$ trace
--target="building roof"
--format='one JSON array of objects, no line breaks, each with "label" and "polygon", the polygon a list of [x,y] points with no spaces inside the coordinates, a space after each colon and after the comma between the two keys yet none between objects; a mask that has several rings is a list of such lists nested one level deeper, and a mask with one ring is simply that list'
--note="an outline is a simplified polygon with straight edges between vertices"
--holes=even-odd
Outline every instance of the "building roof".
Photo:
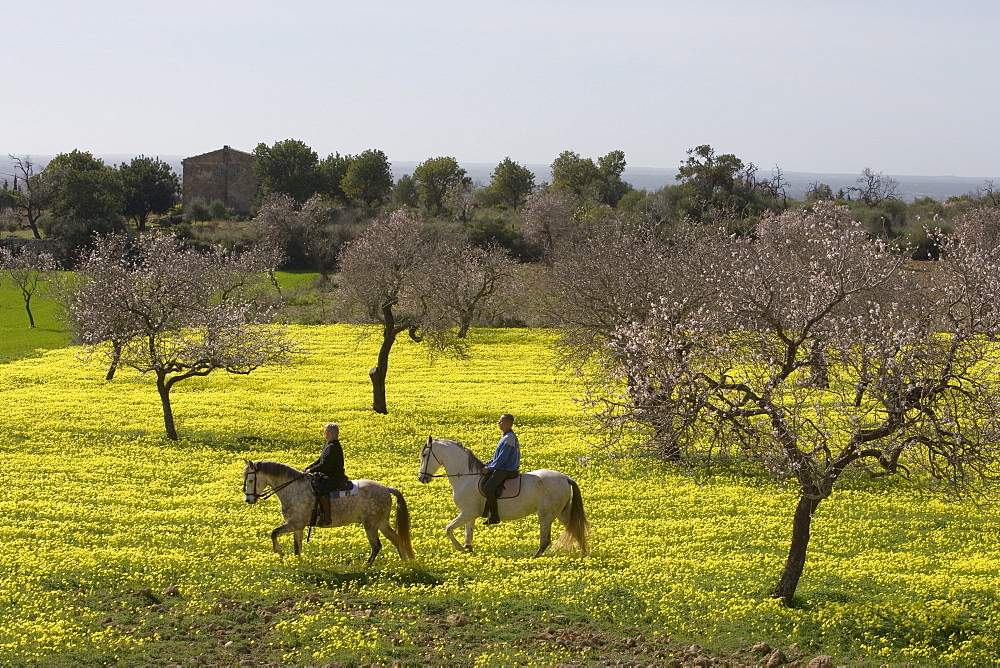
[{"label": "building roof", "polygon": [[224,145],[223,148],[186,158],[182,160],[182,163],[188,160],[207,157],[226,152],[229,152],[252,158],[254,154],[232,148],[228,145]]}]

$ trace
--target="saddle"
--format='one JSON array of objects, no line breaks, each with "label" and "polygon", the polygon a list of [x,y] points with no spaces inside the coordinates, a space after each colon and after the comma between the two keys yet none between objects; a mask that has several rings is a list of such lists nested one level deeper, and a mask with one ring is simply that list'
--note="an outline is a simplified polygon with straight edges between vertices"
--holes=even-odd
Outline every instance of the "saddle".
[{"label": "saddle", "polygon": [[[331,499],[342,498],[357,495],[360,490],[357,481],[349,480],[334,491],[330,492],[325,495]],[[310,528],[314,526],[322,526],[317,524],[321,511],[321,498],[323,494],[316,491],[315,483],[313,489],[315,496],[315,500],[309,524]]]},{"label": "saddle", "polygon": [[349,480],[340,488],[333,491],[328,494],[329,498],[342,498],[359,494],[360,489],[356,481]]},{"label": "saddle", "polygon": [[[356,480],[348,480],[345,483],[326,494],[330,498],[340,498],[357,495],[359,492],[359,487]],[[319,476],[312,474],[310,481],[318,498],[323,493],[319,491]]]},{"label": "saddle", "polygon": [[[517,497],[521,489],[521,476],[524,474],[520,474],[515,477],[507,479],[500,489],[499,499]],[[484,488],[484,484],[489,475],[481,475],[478,482],[478,489],[480,494],[485,497]]]}]

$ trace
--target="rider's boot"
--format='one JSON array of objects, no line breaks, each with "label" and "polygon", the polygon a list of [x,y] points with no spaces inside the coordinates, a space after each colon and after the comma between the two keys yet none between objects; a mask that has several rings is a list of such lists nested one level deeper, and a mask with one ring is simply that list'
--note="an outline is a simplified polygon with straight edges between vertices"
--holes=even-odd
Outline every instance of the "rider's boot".
[{"label": "rider's boot", "polygon": [[321,494],[319,498],[321,509],[321,515],[317,524],[317,526],[330,526],[332,523],[332,518],[330,506],[330,497],[326,494]]},{"label": "rider's boot", "polygon": [[484,524],[488,526],[500,523],[497,505],[498,505],[497,497],[487,494],[486,507],[484,513],[488,518]]}]

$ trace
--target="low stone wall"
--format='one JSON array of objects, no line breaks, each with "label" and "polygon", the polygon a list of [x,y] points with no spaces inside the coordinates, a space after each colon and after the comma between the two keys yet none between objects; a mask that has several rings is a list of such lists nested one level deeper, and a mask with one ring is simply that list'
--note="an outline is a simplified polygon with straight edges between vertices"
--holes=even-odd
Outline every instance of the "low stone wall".
[{"label": "low stone wall", "polygon": [[59,257],[64,250],[64,246],[59,240],[49,239],[40,239],[17,237],[2,237],[0,240],[0,246],[6,247],[15,252],[31,252],[35,254],[46,253]]},{"label": "low stone wall", "polygon": [[40,239],[17,237],[0,237],[0,247],[5,247],[15,254],[28,253],[36,255],[46,253],[54,257],[57,265],[65,268],[70,262],[66,246],[62,241],[53,239]]}]

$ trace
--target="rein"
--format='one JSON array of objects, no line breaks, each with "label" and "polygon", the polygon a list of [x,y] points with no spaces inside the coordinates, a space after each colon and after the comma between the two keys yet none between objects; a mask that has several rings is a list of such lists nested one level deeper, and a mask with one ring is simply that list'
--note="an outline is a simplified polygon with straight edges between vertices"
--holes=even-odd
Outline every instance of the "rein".
[{"label": "rein", "polygon": [[424,457],[424,453],[429,453],[441,467],[445,466],[433,451],[433,443],[430,439],[424,446],[423,452],[421,454],[421,469],[417,475],[425,475],[432,478],[443,477],[457,477],[477,475],[482,475],[478,472],[472,472],[451,474],[447,473],[441,474],[431,474],[427,473],[426,468],[427,458]]},{"label": "rein", "polygon": [[[257,493],[257,476],[258,472],[255,468],[252,472],[254,476],[254,488],[252,496],[257,500],[264,500],[274,495],[281,490],[304,477],[308,476],[308,473],[303,473],[277,486],[272,486],[270,490],[263,493]],[[244,493],[245,491],[245,484],[244,486]]]}]

